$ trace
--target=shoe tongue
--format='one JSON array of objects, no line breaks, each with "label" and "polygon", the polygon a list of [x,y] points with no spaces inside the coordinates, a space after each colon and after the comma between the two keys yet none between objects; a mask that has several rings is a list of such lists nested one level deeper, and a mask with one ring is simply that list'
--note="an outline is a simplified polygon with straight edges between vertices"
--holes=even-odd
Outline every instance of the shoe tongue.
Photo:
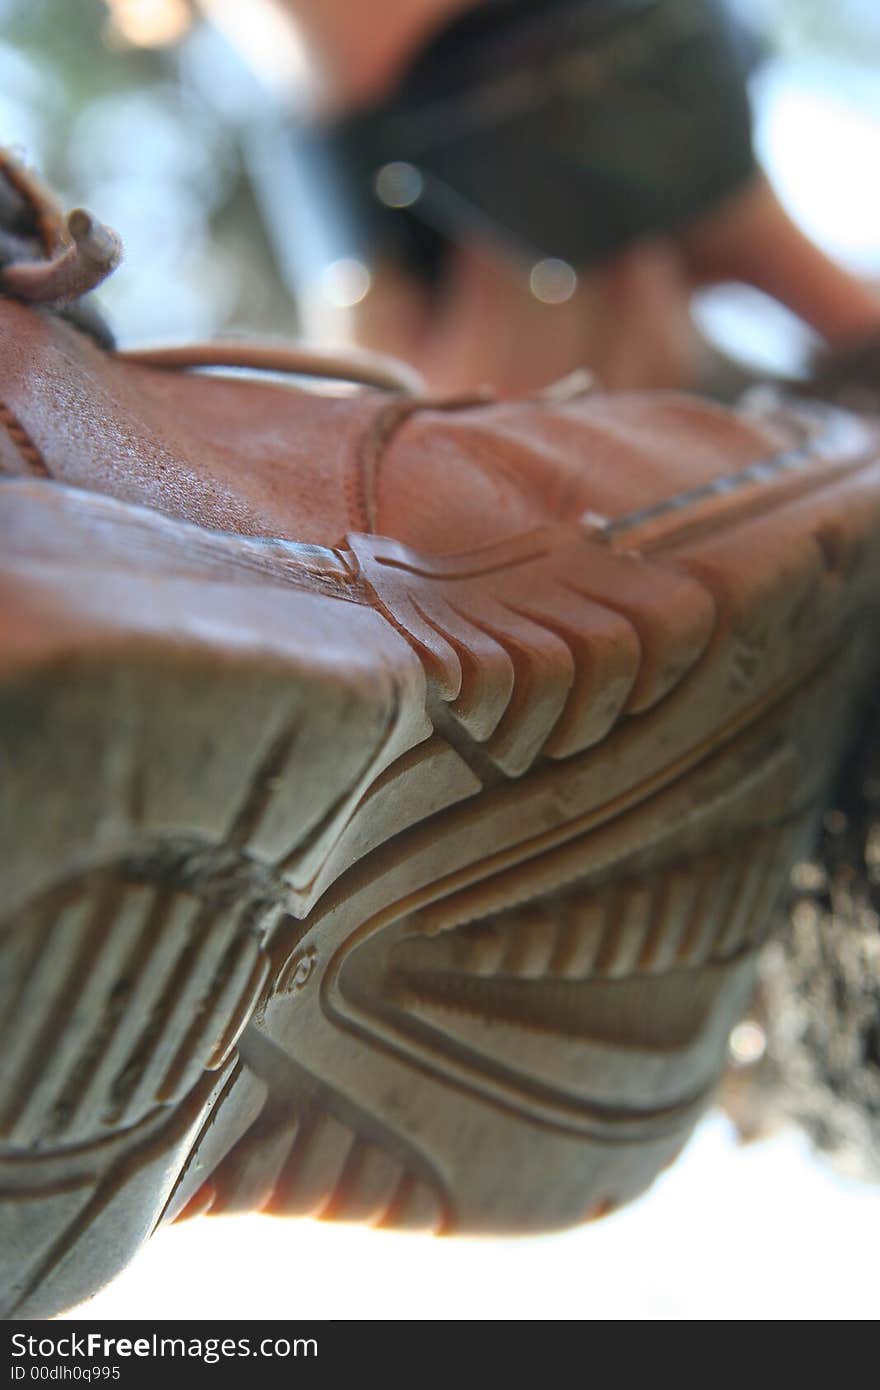
[{"label": "shoe tongue", "polygon": [[0,180],[0,269],[20,261],[32,261],[44,257],[42,240],[34,227],[28,206],[13,187]]},{"label": "shoe tongue", "polygon": [[10,181],[5,170],[0,169],[0,226],[10,234],[36,240],[36,228],[33,210],[21,193]]},{"label": "shoe tongue", "polygon": [[[7,150],[0,146],[0,295],[3,294],[3,271],[12,266],[50,261],[69,239],[62,210],[49,189]],[[68,302],[50,305],[51,310],[90,336],[100,346],[109,350],[115,346],[115,337],[89,295]]]},{"label": "shoe tongue", "polygon": [[49,191],[6,150],[0,148],[0,267],[20,261],[30,261],[52,257],[62,239],[63,221],[61,211]]}]

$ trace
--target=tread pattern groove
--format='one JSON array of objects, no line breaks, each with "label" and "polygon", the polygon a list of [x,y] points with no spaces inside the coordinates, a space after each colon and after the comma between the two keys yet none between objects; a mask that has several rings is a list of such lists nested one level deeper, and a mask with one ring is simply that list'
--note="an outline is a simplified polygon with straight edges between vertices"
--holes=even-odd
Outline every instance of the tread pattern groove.
[{"label": "tread pattern groove", "polygon": [[476,978],[580,981],[662,975],[723,963],[760,943],[774,899],[784,885],[796,830],[790,824],[725,850],[705,854],[694,864],[678,860],[654,871],[592,887],[575,887],[437,934],[419,935],[417,919],[408,931],[405,922],[391,955],[392,970],[404,972],[411,986],[421,972],[449,974],[450,980]]},{"label": "tread pattern groove", "polygon": [[265,978],[268,963],[240,908],[215,908],[184,892],[126,878],[122,871],[111,869],[84,876],[50,892],[0,930],[0,960],[14,1005],[3,1013],[0,1036],[5,1061],[0,1082],[0,1137],[11,1148],[75,1143],[139,1121],[154,1107],[180,1099],[205,1071],[221,1066],[250,1014]]},{"label": "tread pattern groove", "polygon": [[417,1169],[314,1104],[297,1116],[285,1109],[261,1118],[230,1152],[210,1180],[212,1192],[210,1211],[215,1214],[241,1210],[257,1210],[273,1214],[318,1216],[322,1219],[366,1222],[375,1226],[438,1230],[443,1220],[443,1204],[440,1195]]},{"label": "tread pattern groove", "polygon": [[367,536],[349,537],[365,582],[373,588],[379,608],[414,647],[438,693],[465,730],[508,777],[521,776],[541,754],[559,759],[583,750],[601,739],[625,713],[647,710],[677,686],[707,648],[717,620],[715,599],[706,585],[681,570],[614,553],[574,528],[550,527],[530,537],[501,542],[476,555],[426,558],[395,542]]}]

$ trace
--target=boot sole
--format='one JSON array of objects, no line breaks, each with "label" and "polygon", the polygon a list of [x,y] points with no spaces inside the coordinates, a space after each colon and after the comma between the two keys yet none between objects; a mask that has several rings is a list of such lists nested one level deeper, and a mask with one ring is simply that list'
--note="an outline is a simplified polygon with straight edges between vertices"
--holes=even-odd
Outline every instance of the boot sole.
[{"label": "boot sole", "polygon": [[548,1230],[599,1215],[642,1191],[683,1146],[723,1067],[728,1034],[751,994],[755,954],[792,865],[808,846],[872,666],[867,615],[880,594],[880,463],[869,431],[829,411],[804,447],[615,522],[548,526],[467,555],[422,556],[384,537],[354,535],[341,550],[207,532],[141,508],[37,479],[3,482],[1,587],[8,628],[0,657],[6,879],[0,939],[0,1286],[3,1317],[47,1317],[96,1291],[162,1220],[201,1210],[287,1212],[442,1232]]}]

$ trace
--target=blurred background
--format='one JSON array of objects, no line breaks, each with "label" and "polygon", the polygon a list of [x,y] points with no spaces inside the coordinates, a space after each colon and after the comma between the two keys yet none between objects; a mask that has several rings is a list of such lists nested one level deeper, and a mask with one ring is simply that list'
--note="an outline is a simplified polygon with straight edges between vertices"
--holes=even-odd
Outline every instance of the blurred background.
[{"label": "blurred background", "polygon": [[[0,0],[0,132],[5,143],[19,146],[71,206],[82,202],[122,234],[126,265],[101,294],[122,345],[207,336],[238,329],[290,335],[301,326],[291,289],[310,279],[328,302],[346,298],[330,252],[317,245],[308,192],[289,159],[291,112],[308,81],[303,54],[268,6],[222,0],[128,0]],[[880,281],[880,181],[876,176],[880,135],[880,7],[872,0],[732,0],[767,48],[752,78],[758,151],[788,209],[822,248],[865,277]],[[804,327],[756,291],[723,287],[702,292],[694,309],[700,324],[720,345],[759,368],[795,366],[811,343]]]},{"label": "blurred background", "polygon": [[[415,1317],[444,1318],[872,1318],[877,1312],[875,1265],[880,1211],[879,1192],[831,1169],[793,1129],[742,1149],[728,1120],[717,1112],[704,1122],[681,1162],[641,1202],[593,1227],[558,1236],[515,1241],[446,1241],[259,1217],[209,1218],[162,1231],[130,1270],[73,1318]],[[264,9],[241,0],[213,0],[198,11],[186,0],[0,0],[0,142],[18,148],[72,206],[82,202],[120,232],[127,248],[124,267],[101,292],[101,301],[122,345],[246,332],[295,335],[303,322],[292,292],[311,227],[304,193],[274,154],[286,137],[302,56],[288,36],[282,41]],[[752,77],[758,151],[788,210],[825,249],[863,277],[880,281],[880,5],[871,0],[737,0],[737,9],[766,38],[766,55]],[[700,294],[694,312],[705,334],[758,371],[791,369],[811,346],[808,331],[752,290],[723,286]],[[758,1023],[732,1040],[732,1060],[741,1070],[760,1063],[764,1043]],[[320,250],[311,250],[315,283],[329,283]]]}]

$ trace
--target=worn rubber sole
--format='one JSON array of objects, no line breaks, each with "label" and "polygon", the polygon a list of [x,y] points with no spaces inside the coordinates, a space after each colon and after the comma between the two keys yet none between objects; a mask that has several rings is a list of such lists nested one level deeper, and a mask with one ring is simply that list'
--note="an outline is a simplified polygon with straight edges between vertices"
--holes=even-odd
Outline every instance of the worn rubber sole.
[{"label": "worn rubber sole", "polygon": [[141,508],[37,479],[1,484],[0,600],[6,617],[0,663],[4,891],[0,932],[0,1310],[4,1316],[48,1316],[94,1292],[122,1266],[159,1221],[199,1210],[292,1212],[436,1231],[522,1231],[558,1227],[598,1215],[641,1191],[683,1146],[722,1069],[728,1033],[750,994],[755,949],[791,866],[808,842],[872,667],[872,613],[880,595],[880,465],[875,437],[847,418],[815,411],[806,445],[626,518],[545,527],[471,554],[428,558],[382,537],[355,535],[339,551],[203,531]]}]

